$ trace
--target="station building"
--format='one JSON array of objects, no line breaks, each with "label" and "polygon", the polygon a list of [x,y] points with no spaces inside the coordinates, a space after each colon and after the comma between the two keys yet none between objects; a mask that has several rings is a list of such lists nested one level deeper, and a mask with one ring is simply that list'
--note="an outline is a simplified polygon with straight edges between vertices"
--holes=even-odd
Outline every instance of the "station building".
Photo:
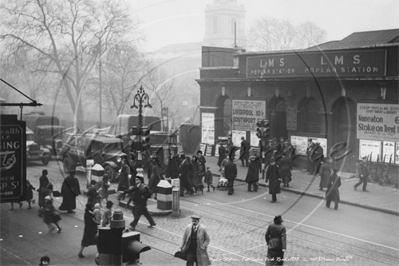
[{"label": "station building", "polygon": [[324,149],[324,155],[328,156],[331,147],[338,143],[347,145],[334,155],[338,156],[347,150],[352,151],[338,163],[341,171],[355,172],[356,161],[366,155],[373,161],[384,161],[395,166],[399,165],[399,107],[398,102],[399,80],[398,67],[399,29],[385,30],[354,33],[340,41],[334,41],[301,50],[262,52],[247,52],[243,49],[233,48],[202,47],[202,65],[200,69],[200,77],[197,81],[200,86],[200,99],[202,143],[215,144],[220,137],[231,136],[235,145],[239,146],[242,135],[254,146],[258,146],[259,140],[256,136],[256,121],[263,119],[269,120],[271,137],[288,139],[296,148],[297,153],[301,155],[295,164],[306,165],[306,150],[308,138],[312,138],[314,142],[319,142]]}]

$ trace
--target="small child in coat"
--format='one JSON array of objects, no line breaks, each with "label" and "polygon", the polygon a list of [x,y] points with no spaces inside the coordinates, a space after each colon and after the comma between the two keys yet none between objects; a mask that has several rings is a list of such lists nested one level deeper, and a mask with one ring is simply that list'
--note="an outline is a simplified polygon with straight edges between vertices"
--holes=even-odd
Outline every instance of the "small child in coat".
[{"label": "small child in coat", "polygon": [[206,166],[205,178],[204,176],[204,181],[207,185],[208,190],[206,191],[209,192],[210,192],[210,189],[208,188],[212,187],[215,192],[215,188],[212,184],[213,180],[213,175],[211,171],[209,165],[207,168]]}]

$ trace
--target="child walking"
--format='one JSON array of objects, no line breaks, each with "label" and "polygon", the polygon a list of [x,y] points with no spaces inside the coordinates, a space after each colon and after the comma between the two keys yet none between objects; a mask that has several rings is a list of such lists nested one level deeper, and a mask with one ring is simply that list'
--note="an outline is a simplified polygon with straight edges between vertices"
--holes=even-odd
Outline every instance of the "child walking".
[{"label": "child walking", "polygon": [[206,191],[209,192],[210,192],[210,187],[214,188],[213,189],[213,191],[215,191],[215,187],[212,185],[213,179],[213,175],[211,171],[209,166],[207,167],[206,168],[206,169],[204,181],[207,185],[208,190]]}]

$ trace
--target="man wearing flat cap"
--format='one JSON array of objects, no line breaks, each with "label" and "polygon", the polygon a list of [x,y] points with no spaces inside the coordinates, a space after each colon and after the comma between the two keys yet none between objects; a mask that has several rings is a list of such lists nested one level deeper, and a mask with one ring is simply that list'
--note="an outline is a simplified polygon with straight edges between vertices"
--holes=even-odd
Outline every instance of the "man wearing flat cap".
[{"label": "man wearing flat cap", "polygon": [[198,215],[191,215],[192,223],[188,225],[184,233],[181,248],[180,246],[181,251],[187,254],[187,265],[194,265],[195,262],[197,266],[211,265],[207,251],[207,248],[210,242],[210,239],[207,233],[205,226],[199,224],[200,218]]},{"label": "man wearing flat cap", "polygon": [[359,182],[358,183],[354,185],[354,189],[356,190],[359,185],[363,184],[362,190],[365,192],[369,192],[366,189],[367,185],[367,181],[369,174],[367,168],[367,156],[363,156],[365,157],[362,157],[362,161],[358,164],[357,168],[358,172]]}]

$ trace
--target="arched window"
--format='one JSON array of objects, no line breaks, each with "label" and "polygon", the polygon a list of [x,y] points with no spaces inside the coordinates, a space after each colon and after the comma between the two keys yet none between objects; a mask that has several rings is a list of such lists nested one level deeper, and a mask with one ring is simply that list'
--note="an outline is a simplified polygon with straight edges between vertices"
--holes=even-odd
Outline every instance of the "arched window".
[{"label": "arched window", "polygon": [[319,103],[313,98],[308,98],[303,100],[302,100],[300,104],[299,103],[298,123],[298,127],[302,132],[315,133],[321,133],[321,117],[320,112],[321,108],[320,103]]}]

